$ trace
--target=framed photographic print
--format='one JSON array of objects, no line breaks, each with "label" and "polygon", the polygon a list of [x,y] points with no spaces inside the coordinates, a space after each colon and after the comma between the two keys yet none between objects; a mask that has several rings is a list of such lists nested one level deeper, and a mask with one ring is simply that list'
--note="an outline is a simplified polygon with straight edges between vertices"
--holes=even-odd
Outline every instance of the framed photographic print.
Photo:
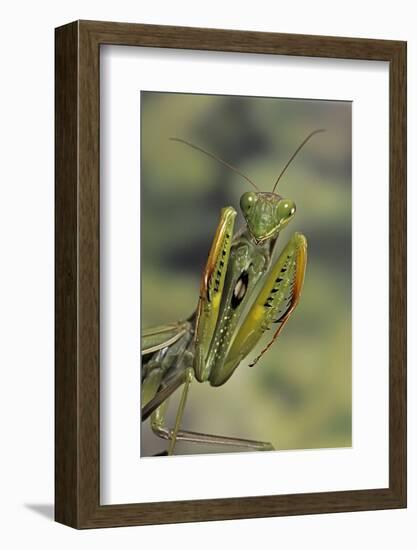
[{"label": "framed photographic print", "polygon": [[92,528],[406,507],[406,46],[405,42],[83,21],[56,28],[56,521],[78,528]]}]

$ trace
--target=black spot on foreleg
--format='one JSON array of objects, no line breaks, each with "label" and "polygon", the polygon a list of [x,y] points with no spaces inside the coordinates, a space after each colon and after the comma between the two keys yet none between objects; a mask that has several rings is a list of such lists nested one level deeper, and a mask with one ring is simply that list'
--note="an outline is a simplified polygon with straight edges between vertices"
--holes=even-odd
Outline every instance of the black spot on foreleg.
[{"label": "black spot on foreleg", "polygon": [[249,276],[247,271],[243,271],[237,281],[235,285],[232,297],[231,304],[231,308],[236,309],[244,298],[247,292],[249,280]]}]

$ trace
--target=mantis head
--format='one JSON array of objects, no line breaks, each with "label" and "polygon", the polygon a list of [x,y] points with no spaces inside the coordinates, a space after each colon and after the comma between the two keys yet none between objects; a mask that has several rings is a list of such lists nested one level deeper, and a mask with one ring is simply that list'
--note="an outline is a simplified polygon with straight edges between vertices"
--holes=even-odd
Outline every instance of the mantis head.
[{"label": "mantis head", "polygon": [[268,239],[275,237],[290,221],[294,216],[296,209],[294,201],[284,198],[273,192],[245,192],[240,199],[240,206],[250,232],[256,242],[260,243]]},{"label": "mantis head", "polygon": [[295,214],[296,209],[295,204],[292,200],[283,198],[275,192],[275,190],[279,181],[297,154],[312,136],[326,130],[320,129],[312,132],[305,138],[292,155],[282,170],[275,182],[272,192],[261,192],[256,184],[232,165],[213,154],[185,140],[178,138],[170,138],[171,140],[183,143],[213,158],[241,176],[249,182],[256,190],[256,192],[247,192],[243,194],[240,200],[240,206],[250,232],[254,239],[258,244],[264,241],[277,236],[280,231],[288,224]]}]

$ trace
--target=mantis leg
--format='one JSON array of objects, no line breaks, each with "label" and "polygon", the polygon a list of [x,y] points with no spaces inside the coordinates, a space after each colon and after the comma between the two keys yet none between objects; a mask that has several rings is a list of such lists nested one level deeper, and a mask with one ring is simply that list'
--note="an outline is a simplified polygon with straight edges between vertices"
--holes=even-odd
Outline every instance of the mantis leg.
[{"label": "mantis leg", "polygon": [[[189,386],[194,377],[192,368],[188,367],[181,375],[176,378],[167,386],[158,392],[155,396],[142,410],[142,421],[151,415],[151,429],[157,436],[170,442],[167,455],[172,455],[177,441],[185,441],[204,444],[223,445],[231,447],[237,447],[260,451],[273,450],[272,443],[253,440],[216,435],[191,431],[179,430],[188,393]],[[183,384],[182,394],[176,417],[174,428],[167,427],[166,422],[166,411],[169,397]]]},{"label": "mantis leg", "polygon": [[210,383],[214,386],[219,386],[226,382],[240,363],[254,348],[266,330],[270,328],[273,323],[277,323],[277,328],[269,343],[260,353],[251,364],[252,367],[270,347],[280,333],[299,302],[303,285],[307,258],[307,245],[305,237],[299,233],[295,233],[282,252],[271,270],[264,284],[255,301],[251,307],[235,337],[224,361],[215,365],[210,374]]},{"label": "mantis leg", "polygon": [[[196,356],[195,361],[195,368],[196,378],[200,381],[207,379],[205,372],[206,364],[205,360],[216,324],[219,312],[221,296],[229,257],[236,212],[232,207],[222,209],[221,218],[215,235],[201,283],[199,303],[197,308],[194,347]],[[173,392],[186,382],[188,376],[185,369],[159,391],[158,390],[169,368],[169,355],[174,356],[187,347],[192,324],[187,321],[147,329],[142,332],[142,355],[154,354],[146,365],[142,367],[142,421],[146,420]]]},{"label": "mantis leg", "polygon": [[224,285],[231,248],[236,211],[231,207],[222,208],[220,221],[212,244],[205,269],[201,280],[200,295],[197,310],[195,334],[195,376],[200,383],[209,379],[209,366],[206,360],[215,330],[219,314]]},{"label": "mantis leg", "polygon": [[[179,430],[171,429],[167,427],[165,422],[166,402],[164,402],[152,415],[151,423],[153,432],[159,437],[168,440],[183,441],[195,443],[215,445],[222,445],[232,447],[237,447],[260,451],[265,451],[274,450],[272,443],[253,440],[230,437],[191,431]],[[168,450],[168,454],[171,454]]]},{"label": "mantis leg", "polygon": [[183,387],[179,406],[177,412],[175,423],[175,426],[171,433],[170,442],[168,449],[168,455],[172,455],[174,451],[177,438],[187,398],[190,384],[193,379],[193,368],[188,368],[185,374],[185,382]]},{"label": "mantis leg", "polygon": [[[191,324],[187,321],[150,330],[149,336],[153,339],[152,350],[155,346],[155,351],[147,353],[150,358],[147,362],[142,364],[142,385],[141,389],[142,421],[146,419],[151,413],[181,385],[185,382],[184,374],[191,361],[191,355],[187,348],[191,339]],[[161,339],[157,348],[154,340],[156,334]],[[159,335],[163,335],[170,340],[163,342]],[[174,335],[172,332],[171,327],[175,328]],[[162,385],[164,389],[159,391]]]}]

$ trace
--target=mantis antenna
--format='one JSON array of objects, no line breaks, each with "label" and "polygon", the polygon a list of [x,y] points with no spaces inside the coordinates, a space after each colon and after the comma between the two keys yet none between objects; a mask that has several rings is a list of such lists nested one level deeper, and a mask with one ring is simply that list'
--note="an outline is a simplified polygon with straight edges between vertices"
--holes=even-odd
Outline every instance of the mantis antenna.
[{"label": "mantis antenna", "polygon": [[212,153],[207,151],[204,149],[185,140],[180,138],[170,137],[170,140],[182,143],[203,153],[219,162],[227,167],[245,179],[259,191],[260,191],[256,184],[232,165],[223,160]]},{"label": "mantis antenna", "polygon": [[293,160],[298,153],[302,148],[309,140],[312,136],[318,133],[324,132],[326,130],[324,129],[319,129],[310,133],[303,141],[298,147],[286,164],[278,177],[273,188],[273,192],[275,192],[276,187],[279,181]]}]

